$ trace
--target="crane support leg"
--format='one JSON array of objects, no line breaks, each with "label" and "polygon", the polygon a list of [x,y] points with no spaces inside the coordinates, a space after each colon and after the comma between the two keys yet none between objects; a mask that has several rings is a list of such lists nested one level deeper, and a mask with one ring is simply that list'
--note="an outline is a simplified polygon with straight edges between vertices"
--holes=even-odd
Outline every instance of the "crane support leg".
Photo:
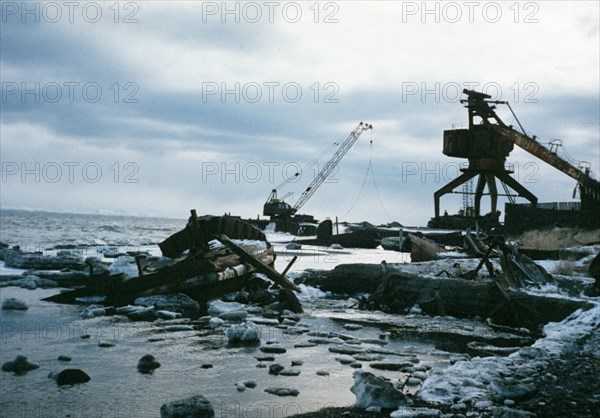
[{"label": "crane support leg", "polygon": [[434,194],[434,198],[435,218],[439,217],[440,209],[440,198],[444,195],[453,191],[457,187],[462,184],[474,177],[477,173],[467,172],[462,174],[458,177],[438,190]]},{"label": "crane support leg", "polygon": [[490,213],[495,214],[497,210],[497,206],[498,194],[496,185],[495,174],[490,173],[486,173],[485,177],[487,183],[491,202],[491,206]]},{"label": "crane support leg", "polygon": [[485,185],[485,179],[484,174],[479,174],[478,180],[475,191],[474,206],[475,212],[475,216],[480,217],[481,200],[483,193]]},{"label": "crane support leg", "polygon": [[528,190],[509,175],[505,173],[498,174],[499,179],[511,188],[518,193],[518,195],[528,200],[534,207],[537,203],[537,197]]}]

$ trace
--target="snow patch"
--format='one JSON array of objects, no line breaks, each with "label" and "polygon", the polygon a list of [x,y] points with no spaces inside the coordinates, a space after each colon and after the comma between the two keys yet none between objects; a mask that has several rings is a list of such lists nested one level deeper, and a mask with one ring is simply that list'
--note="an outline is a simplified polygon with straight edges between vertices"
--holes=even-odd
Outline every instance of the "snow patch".
[{"label": "snow patch", "polygon": [[231,327],[226,330],[225,333],[229,343],[233,344],[240,343],[246,344],[259,342],[260,338],[261,330],[253,323],[241,323],[243,324],[238,324]]},{"label": "snow patch", "polygon": [[119,256],[109,267],[109,272],[113,275],[123,273],[132,278],[138,277],[138,269],[134,257],[128,256]]},{"label": "snow patch", "polygon": [[245,305],[235,302],[226,302],[219,300],[213,300],[210,304],[208,311],[209,315],[214,316],[218,316],[224,313],[234,312],[245,311]]},{"label": "snow patch", "polygon": [[325,292],[315,287],[309,286],[302,284],[298,285],[300,292],[296,294],[299,300],[304,300],[321,299],[326,298],[332,294],[329,292]]},{"label": "snow patch", "polygon": [[438,410],[427,408],[421,408],[403,407],[395,411],[390,414],[390,418],[416,418],[439,417],[442,413]]},{"label": "snow patch", "polygon": [[371,407],[380,408],[395,408],[412,403],[409,399],[389,381],[383,378],[361,370],[354,371],[354,384],[350,389],[356,396],[355,407],[367,409]]}]

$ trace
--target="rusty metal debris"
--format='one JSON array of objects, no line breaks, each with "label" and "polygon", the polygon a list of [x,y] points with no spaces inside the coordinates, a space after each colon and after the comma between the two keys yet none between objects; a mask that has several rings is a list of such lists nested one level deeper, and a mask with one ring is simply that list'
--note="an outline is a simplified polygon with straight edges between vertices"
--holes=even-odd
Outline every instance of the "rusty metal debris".
[{"label": "rusty metal debris", "polygon": [[[261,272],[282,287],[297,290],[296,286],[273,268],[276,255],[273,247],[267,240],[263,232],[237,218],[226,216],[197,216],[196,211],[192,210],[188,223],[184,229],[174,234],[159,244],[164,257],[169,257],[158,260],[154,257],[136,257],[139,277],[131,278],[120,275],[99,278],[91,276],[82,282],[84,287],[52,296],[45,300],[63,303],[73,303],[80,297],[104,295],[105,303],[117,306],[130,304],[138,297],[143,296],[181,292],[197,300],[206,300],[241,286],[246,277],[253,272]],[[224,245],[215,245],[215,238]]]}]

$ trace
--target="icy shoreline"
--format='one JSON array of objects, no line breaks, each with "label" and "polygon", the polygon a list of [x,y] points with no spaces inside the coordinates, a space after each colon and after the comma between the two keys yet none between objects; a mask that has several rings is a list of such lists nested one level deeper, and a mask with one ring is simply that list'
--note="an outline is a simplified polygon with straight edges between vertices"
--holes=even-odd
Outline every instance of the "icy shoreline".
[{"label": "icy shoreline", "polygon": [[[417,396],[421,399],[429,402],[458,405],[458,408],[472,406],[476,409],[489,410],[494,404],[491,400],[496,400],[499,404],[514,405],[514,401],[526,397],[534,391],[533,379],[543,377],[539,375],[547,368],[550,361],[573,349],[576,342],[586,336],[598,331],[600,324],[600,304],[596,303],[594,307],[585,311],[579,310],[560,322],[547,324],[544,328],[544,337],[539,339],[530,347],[523,348],[507,357],[477,357],[467,361],[460,361],[445,370],[435,371],[424,383]],[[516,375],[521,379],[511,379]]]}]

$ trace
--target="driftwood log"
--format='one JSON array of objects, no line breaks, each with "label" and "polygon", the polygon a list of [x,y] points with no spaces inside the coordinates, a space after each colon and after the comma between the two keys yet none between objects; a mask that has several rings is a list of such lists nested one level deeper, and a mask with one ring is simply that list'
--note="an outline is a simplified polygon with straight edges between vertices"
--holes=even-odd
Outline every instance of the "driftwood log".
[{"label": "driftwood log", "polygon": [[434,260],[438,258],[438,254],[446,251],[444,247],[436,242],[424,237],[420,237],[416,235],[410,233],[407,235],[410,242],[411,261],[415,262],[426,261]]},{"label": "driftwood log", "polygon": [[489,280],[476,281],[453,278],[423,276],[389,269],[379,264],[350,264],[338,266],[330,271],[312,273],[304,277],[304,283],[333,293],[354,295],[362,293],[369,293],[371,297],[362,299],[362,307],[396,313],[404,313],[416,304],[425,312],[434,315],[447,315],[463,318],[478,316],[484,318],[490,318],[497,324],[536,330],[539,326],[548,322],[559,321],[579,308],[588,308],[592,305],[584,301],[577,301],[554,297],[532,295],[518,290],[508,289],[501,290],[495,281]]}]

